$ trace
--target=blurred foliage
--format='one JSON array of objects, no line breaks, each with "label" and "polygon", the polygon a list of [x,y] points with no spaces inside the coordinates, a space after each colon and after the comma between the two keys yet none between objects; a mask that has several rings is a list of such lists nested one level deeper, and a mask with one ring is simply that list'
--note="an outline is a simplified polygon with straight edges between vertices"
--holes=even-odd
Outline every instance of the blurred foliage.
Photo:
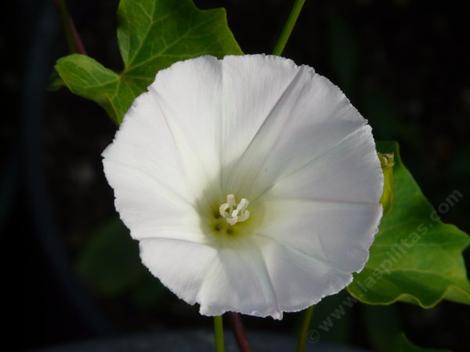
[{"label": "blurred foliage", "polygon": [[328,45],[330,62],[338,80],[338,83],[349,98],[353,95],[356,82],[356,76],[358,72],[359,56],[359,49],[354,32],[345,20],[344,18],[336,14],[332,14],[329,18],[327,30]]},{"label": "blurred foliage", "polygon": [[0,178],[0,229],[4,229],[3,228],[10,214],[12,205],[15,201],[15,197],[17,193],[18,181],[18,166],[16,160],[9,160],[3,167],[1,171]]},{"label": "blurred foliage", "polygon": [[402,333],[395,337],[392,343],[389,347],[385,352],[441,352],[449,352],[449,350],[441,349],[425,348],[419,347],[415,345],[409,341],[405,334]]},{"label": "blurred foliage", "polygon": [[444,352],[447,350],[423,348],[416,346],[410,342],[402,331],[402,325],[397,311],[395,306],[382,307],[366,306],[365,309],[365,321],[369,338],[374,349],[374,351],[381,352]]},{"label": "blurred foliage", "polygon": [[97,292],[100,297],[107,298],[118,297],[129,294],[131,300],[135,305],[147,308],[155,306],[162,295],[166,290],[158,280],[154,278],[142,264],[139,257],[138,243],[131,238],[128,230],[118,218],[113,218],[96,230],[91,236],[89,241],[77,258],[77,270],[85,282]]},{"label": "blurred foliage", "polygon": [[374,351],[381,352],[392,352],[397,336],[401,335],[403,328],[395,305],[390,306],[364,306],[363,308],[365,324],[368,336]]},{"label": "blurred foliage", "polygon": [[400,141],[405,142],[409,145],[416,145],[420,139],[415,138],[419,134],[414,125],[406,124],[400,119],[398,118],[401,114],[396,107],[396,103],[394,103],[392,99],[379,91],[375,91],[365,89],[363,92],[363,98],[362,100],[364,109],[363,114],[374,120],[374,134],[379,135],[386,139],[400,140]]},{"label": "blurred foliage", "polygon": [[348,294],[346,290],[342,290],[337,294],[326,297],[315,306],[313,317],[311,323],[311,329],[310,338],[311,342],[332,341],[346,344],[351,340],[354,307],[358,302]]}]

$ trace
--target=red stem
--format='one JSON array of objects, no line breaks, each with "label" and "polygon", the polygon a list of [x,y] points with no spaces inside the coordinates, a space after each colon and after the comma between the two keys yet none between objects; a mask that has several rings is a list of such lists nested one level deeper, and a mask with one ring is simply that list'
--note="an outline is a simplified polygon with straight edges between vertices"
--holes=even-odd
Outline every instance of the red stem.
[{"label": "red stem", "polygon": [[245,331],[240,315],[238,313],[230,312],[229,315],[234,335],[237,342],[239,348],[241,352],[251,352],[248,341]]},{"label": "red stem", "polygon": [[62,21],[69,49],[73,53],[77,53],[81,54],[86,55],[86,51],[82,41],[73,21],[68,11],[65,0],[53,0],[55,5],[57,8]]}]

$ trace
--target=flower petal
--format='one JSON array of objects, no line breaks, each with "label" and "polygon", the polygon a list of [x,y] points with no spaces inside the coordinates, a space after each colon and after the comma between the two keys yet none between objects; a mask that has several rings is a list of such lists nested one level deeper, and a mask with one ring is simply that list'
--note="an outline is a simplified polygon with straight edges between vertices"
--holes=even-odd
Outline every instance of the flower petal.
[{"label": "flower petal", "polygon": [[257,316],[272,316],[276,318],[282,317],[266,267],[262,257],[254,242],[248,241],[234,245],[226,245],[220,248],[184,241],[153,239],[144,239],[140,243],[142,261],[156,277],[179,297],[190,304],[199,303],[201,314],[213,316],[222,314],[227,311],[234,311]]},{"label": "flower petal", "polygon": [[[322,154],[347,136],[367,123],[340,90],[327,79],[315,73],[312,68],[305,66],[296,66],[289,60],[276,57],[253,56],[246,59],[252,66],[241,64],[237,72],[239,81],[245,83],[246,90],[234,89],[229,92],[236,97],[240,106],[264,106],[263,115],[256,111],[245,114],[242,109],[239,115],[224,115],[224,126],[228,125],[229,116],[233,119],[232,123],[235,127],[228,131],[224,130],[225,140],[236,140],[238,150],[243,150],[231,165],[224,165],[230,169],[225,174],[229,175],[226,185],[228,189],[256,196],[275,183],[277,179],[302,166],[316,156]],[[234,137],[235,131],[245,129],[245,119],[253,119],[257,128],[251,133],[252,139]],[[258,74],[253,71],[262,67],[274,76],[260,84],[253,81],[258,80]],[[227,73],[225,61],[234,59],[234,58],[224,60],[224,88],[226,87]],[[225,89],[224,98],[229,90]],[[252,102],[257,98],[259,103]]]},{"label": "flower petal", "polygon": [[200,227],[200,217],[193,205],[180,198],[168,188],[161,185],[151,176],[139,170],[109,159],[105,158],[104,162],[106,175],[109,183],[114,187],[115,199],[115,206],[119,213],[122,220],[130,230],[131,236],[135,239],[152,238],[184,238],[198,242],[204,242],[205,235],[197,231]]},{"label": "flower petal", "polygon": [[180,298],[190,304],[195,304],[198,293],[211,266],[211,264],[217,256],[217,250],[207,245],[181,240],[165,239],[145,239],[140,242],[140,254],[143,263],[155,277],[159,278],[162,283],[176,294]]},{"label": "flower petal", "polygon": [[221,133],[222,137],[222,161],[224,168],[223,183],[230,173],[232,168],[236,167],[236,163],[248,149],[262,128],[265,121],[281,98],[284,93],[298,73],[299,68],[293,61],[275,56],[257,55],[248,55],[246,56],[226,56],[222,62],[223,86],[222,90],[223,102]]},{"label": "flower petal", "polygon": [[220,135],[222,90],[221,81],[222,77],[220,61],[214,57],[204,56],[198,58],[175,63],[169,68],[158,72],[155,82],[148,89],[153,92],[160,109],[166,117],[167,124],[172,133],[178,149],[185,165],[187,173],[193,177],[197,177],[198,182],[193,182],[192,187],[201,191],[209,182],[213,182],[220,173]]},{"label": "flower petal", "polygon": [[306,199],[330,202],[360,202],[378,205],[383,189],[383,176],[373,140],[370,126],[364,126],[351,133],[345,138],[322,154],[313,158],[297,169],[285,174],[266,194],[268,198],[285,199]]},{"label": "flower petal", "polygon": [[260,317],[272,316],[279,320],[282,316],[273,287],[263,259],[254,241],[242,241],[235,246],[224,246],[218,249],[218,255],[211,265],[197,298],[197,302],[200,303],[200,310],[201,314],[212,316],[222,314],[227,311],[233,311]]},{"label": "flower petal", "polygon": [[330,267],[310,256],[306,255],[302,252],[267,237],[258,237],[257,239],[272,281],[273,289],[275,290],[281,311],[290,312],[294,312],[302,310],[318,302],[324,297],[338,292],[350,283],[353,275],[340,272]]},{"label": "flower petal", "polygon": [[265,202],[265,224],[259,229],[259,234],[264,237],[268,237],[280,243],[314,258],[331,268],[343,273],[349,273],[361,271],[368,257],[368,250],[377,231],[383,208],[378,204],[316,201],[300,200],[274,200]]},{"label": "flower petal", "polygon": [[[166,189],[174,195],[187,201],[191,201],[193,197],[192,192],[185,181],[186,173],[182,163],[182,159],[164,117],[154,99],[152,92],[146,92],[137,98],[127,113],[124,120],[115,136],[113,143],[109,145],[103,153],[103,161],[107,178],[115,174],[108,168],[109,162],[146,175],[162,188]],[[116,186],[110,182],[115,190]]]},{"label": "flower petal", "polygon": [[131,235],[137,239],[162,235],[159,231],[166,231],[170,236],[172,232],[185,233],[184,229],[191,229],[198,228],[200,223],[199,215],[194,208],[197,193],[188,186],[187,175],[179,152],[175,145],[171,132],[167,127],[165,120],[152,96],[152,91],[143,94],[136,100],[126,116],[113,142],[103,153],[103,162],[106,178],[114,190],[115,198],[115,205],[123,221],[131,231]]},{"label": "flower petal", "polygon": [[[345,286],[351,279],[351,273],[361,271],[368,258],[369,248],[377,231],[382,214],[382,208],[379,201],[383,186],[383,177],[369,126],[363,126],[349,134],[334,145],[299,168],[279,179],[276,184],[263,195],[259,201],[263,203],[265,208],[264,222],[259,230],[261,237],[274,241],[290,253],[302,254],[306,271],[309,264],[308,257],[312,262],[322,263],[324,270],[328,269],[327,280],[335,280],[335,276],[342,280]],[[312,303],[312,299],[318,300],[331,293],[329,285],[319,285],[316,295],[306,296],[305,307]],[[294,308],[302,305],[300,300],[291,304]],[[296,262],[284,266],[302,265]],[[281,274],[276,270],[279,280]],[[285,303],[281,297],[280,302]],[[271,269],[272,274],[276,269]]]}]

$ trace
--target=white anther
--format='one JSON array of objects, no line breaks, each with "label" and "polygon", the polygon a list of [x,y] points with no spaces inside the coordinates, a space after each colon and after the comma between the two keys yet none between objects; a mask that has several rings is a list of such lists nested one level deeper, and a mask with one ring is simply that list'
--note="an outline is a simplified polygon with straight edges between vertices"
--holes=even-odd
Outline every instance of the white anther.
[{"label": "white anther", "polygon": [[232,194],[227,194],[227,202],[220,205],[219,210],[220,215],[225,219],[227,223],[233,226],[238,222],[246,221],[249,217],[250,213],[247,209],[249,201],[243,197],[237,205],[236,201],[236,197]]}]

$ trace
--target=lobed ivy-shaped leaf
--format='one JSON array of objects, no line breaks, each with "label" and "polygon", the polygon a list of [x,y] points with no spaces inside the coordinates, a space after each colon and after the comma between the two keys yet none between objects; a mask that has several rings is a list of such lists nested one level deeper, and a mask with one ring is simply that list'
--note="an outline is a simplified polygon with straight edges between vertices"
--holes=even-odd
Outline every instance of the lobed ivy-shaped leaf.
[{"label": "lobed ivy-shaped leaf", "polygon": [[[393,195],[389,207],[382,220],[379,231],[371,248],[369,261],[363,271],[356,275],[348,290],[356,299],[368,304],[391,304],[397,300],[415,304],[425,308],[434,306],[444,299],[470,305],[470,284],[467,277],[462,252],[470,243],[470,237],[455,226],[441,222],[437,213],[422,193],[418,185],[401,161],[397,143],[378,143],[378,150],[382,153],[394,153],[393,179],[392,184]],[[440,213],[447,213],[453,206],[457,206],[462,194],[454,190],[438,207]]]},{"label": "lobed ivy-shaped leaf", "polygon": [[157,72],[169,66],[174,62],[202,55],[213,55],[219,57],[230,54],[243,54],[228,26],[224,9],[200,10],[190,0],[121,0],[118,9],[118,43],[124,66],[122,72],[117,73],[109,69],[90,57],[77,54],[69,55],[58,60],[55,69],[69,90],[75,94],[94,101],[101,105],[116,122],[120,123],[134,99],[146,89],[153,81]]}]

